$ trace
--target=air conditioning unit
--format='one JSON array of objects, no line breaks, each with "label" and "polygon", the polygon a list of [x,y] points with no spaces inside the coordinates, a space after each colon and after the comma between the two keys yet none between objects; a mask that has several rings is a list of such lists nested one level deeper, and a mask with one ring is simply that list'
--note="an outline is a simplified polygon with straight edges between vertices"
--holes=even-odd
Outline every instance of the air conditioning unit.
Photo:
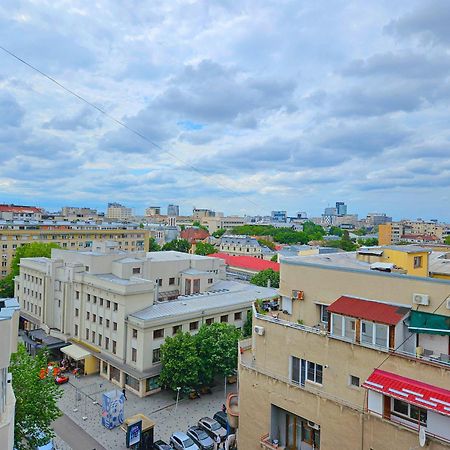
[{"label": "air conditioning unit", "polygon": [[265,331],[264,327],[260,326],[255,326],[254,329],[255,333],[261,336],[263,336],[265,332]]},{"label": "air conditioning unit", "polygon": [[292,299],[295,300],[303,300],[304,298],[304,291],[297,290],[293,290],[292,293]]},{"label": "air conditioning unit", "polygon": [[315,422],[308,421],[308,426],[316,430],[320,430],[320,425],[313,423]]},{"label": "air conditioning unit", "polygon": [[424,294],[420,294],[414,293],[413,296],[413,303],[415,304],[428,306],[429,304],[429,295]]}]

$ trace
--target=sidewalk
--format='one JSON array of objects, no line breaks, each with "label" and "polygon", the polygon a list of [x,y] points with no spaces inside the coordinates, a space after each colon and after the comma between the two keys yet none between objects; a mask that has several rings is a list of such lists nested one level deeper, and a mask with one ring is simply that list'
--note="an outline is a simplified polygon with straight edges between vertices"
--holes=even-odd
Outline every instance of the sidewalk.
[{"label": "sidewalk", "polygon": [[[142,399],[127,391],[127,400],[125,404],[125,418],[141,412],[156,422],[155,431],[155,440],[162,439],[167,442],[171,434],[176,431],[186,431],[189,426],[195,425],[202,416],[211,416],[219,410],[225,401],[224,392],[224,387],[217,386],[213,389],[213,393],[194,400],[182,399],[175,409],[174,393],[165,391]],[[70,383],[63,385],[64,394],[59,403],[60,409],[79,426],[108,450],[120,450],[125,449],[125,432],[119,428],[108,430],[101,425],[101,403],[102,393],[111,390],[117,389],[117,387],[99,376],[95,375],[77,378],[71,376]],[[235,392],[236,385],[228,385],[227,392]],[[77,400],[77,391],[78,397],[82,400]],[[73,450],[77,450],[74,446]]]}]

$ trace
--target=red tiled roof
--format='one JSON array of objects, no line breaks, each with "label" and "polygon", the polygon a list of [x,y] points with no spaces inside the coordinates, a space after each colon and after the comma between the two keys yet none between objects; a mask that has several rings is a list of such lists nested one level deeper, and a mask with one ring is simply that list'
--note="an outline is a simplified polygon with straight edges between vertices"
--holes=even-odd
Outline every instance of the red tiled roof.
[{"label": "red tiled roof", "polygon": [[445,415],[450,416],[450,391],[445,389],[441,388],[385,371],[376,369],[362,385],[365,388],[382,393],[388,396],[393,397],[429,410],[432,410]]},{"label": "red tiled roof", "polygon": [[186,239],[187,240],[191,243],[195,241],[203,240],[207,238],[209,236],[209,232],[203,229],[199,228],[185,228],[187,229],[181,231],[180,236],[182,239]]},{"label": "red tiled roof", "polygon": [[374,301],[345,296],[341,296],[327,308],[329,312],[335,313],[347,316],[358,318],[390,325],[395,325],[406,315],[410,308],[402,307]]},{"label": "red tiled roof", "polygon": [[4,204],[0,204],[0,212],[4,212],[25,213],[40,213],[43,211],[39,208],[31,206],[11,205]]},{"label": "red tiled roof", "polygon": [[404,234],[403,233],[402,238],[407,239],[412,239],[426,241],[436,241],[440,239],[437,236],[421,234]]},{"label": "red tiled roof", "polygon": [[214,257],[224,259],[227,265],[257,272],[268,269],[272,269],[278,273],[280,269],[280,264],[276,262],[269,261],[257,258],[250,256],[235,256],[229,255],[225,253],[216,253],[207,256]]}]

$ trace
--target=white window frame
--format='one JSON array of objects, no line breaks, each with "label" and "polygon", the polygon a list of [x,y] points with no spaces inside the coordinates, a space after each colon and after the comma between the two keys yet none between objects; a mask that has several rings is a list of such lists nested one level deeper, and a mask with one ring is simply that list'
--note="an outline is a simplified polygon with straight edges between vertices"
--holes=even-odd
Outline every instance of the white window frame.
[{"label": "white window frame", "polygon": [[[388,350],[389,348],[389,326],[385,324],[382,324],[375,322],[364,320],[361,319],[360,336],[360,341],[361,345],[370,346],[382,349],[384,349]],[[380,327],[386,327],[386,346],[382,346],[377,344],[376,341],[377,330],[377,326]],[[371,343],[363,342],[362,340],[363,326],[364,325],[366,324],[371,324],[373,332],[372,335],[372,341]]]}]

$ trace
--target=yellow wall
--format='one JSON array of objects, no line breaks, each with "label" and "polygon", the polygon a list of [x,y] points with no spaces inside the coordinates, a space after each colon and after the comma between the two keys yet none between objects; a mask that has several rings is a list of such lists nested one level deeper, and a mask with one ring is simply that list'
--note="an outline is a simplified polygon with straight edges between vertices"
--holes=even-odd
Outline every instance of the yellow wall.
[{"label": "yellow wall", "polygon": [[392,226],[391,222],[386,224],[380,224],[378,230],[379,238],[378,236],[379,245],[391,245],[392,243]]},{"label": "yellow wall", "polygon": [[[387,248],[388,249],[383,249],[383,258],[385,262],[389,262],[395,264],[396,266],[406,270],[408,275],[411,275],[424,277],[428,277],[428,252],[419,252],[409,253],[404,251],[400,251]],[[415,268],[414,265],[414,257],[422,257],[422,263],[421,267]]]},{"label": "yellow wall", "polygon": [[446,280],[450,280],[450,274],[430,274],[430,277],[433,278],[443,279]]},{"label": "yellow wall", "polygon": [[99,364],[99,360],[94,356],[90,355],[86,357],[84,362],[85,366],[85,375],[89,375],[91,374],[98,373],[100,368]]}]

